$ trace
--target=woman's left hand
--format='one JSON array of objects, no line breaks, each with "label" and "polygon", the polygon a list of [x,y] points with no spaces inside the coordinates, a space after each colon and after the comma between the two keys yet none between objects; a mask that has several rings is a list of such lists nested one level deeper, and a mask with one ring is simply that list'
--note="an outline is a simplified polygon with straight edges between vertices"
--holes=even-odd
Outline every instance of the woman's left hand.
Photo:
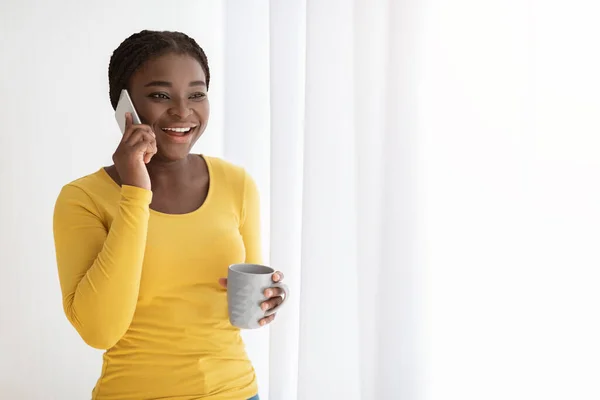
[{"label": "woman's left hand", "polygon": [[[265,290],[264,294],[267,299],[261,305],[262,310],[266,312],[280,305],[283,301],[283,297],[285,293],[283,289],[276,287],[272,287]],[[259,322],[261,326],[264,326],[271,322],[275,319],[276,313],[261,319]],[[272,280],[276,283],[282,281],[284,277],[283,273],[277,270],[272,276]]]},{"label": "woman's left hand", "polygon": [[[264,294],[267,299],[261,303],[261,308],[265,313],[281,304],[283,301],[283,297],[285,293],[283,289],[276,287],[270,287],[265,290]],[[262,327],[270,323],[275,319],[276,313],[261,319],[259,323]],[[275,271],[272,276],[272,281],[275,283],[281,282],[284,277],[283,273],[279,271]],[[225,288],[227,287],[227,280],[228,279],[224,278],[219,279],[219,283]]]}]

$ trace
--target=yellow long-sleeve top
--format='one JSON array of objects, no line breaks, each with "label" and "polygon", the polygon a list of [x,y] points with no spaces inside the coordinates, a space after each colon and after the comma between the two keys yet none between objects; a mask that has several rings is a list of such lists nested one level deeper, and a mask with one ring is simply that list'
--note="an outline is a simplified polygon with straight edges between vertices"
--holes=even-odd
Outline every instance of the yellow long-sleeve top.
[{"label": "yellow long-sleeve top", "polygon": [[105,350],[101,375],[93,392],[93,399],[135,400],[150,399],[186,399],[237,400],[250,398],[257,393],[255,374],[238,329],[229,324],[225,289],[219,287],[218,278],[226,277],[229,264],[244,262],[257,263],[261,262],[258,194],[254,182],[243,169],[216,158],[205,157],[209,169],[210,185],[205,203],[193,212],[177,215],[161,213],[150,209],[152,192],[137,187],[117,185],[103,169],[64,186],[56,202],[54,218],[54,234],[59,275],[66,316],[87,344]]}]

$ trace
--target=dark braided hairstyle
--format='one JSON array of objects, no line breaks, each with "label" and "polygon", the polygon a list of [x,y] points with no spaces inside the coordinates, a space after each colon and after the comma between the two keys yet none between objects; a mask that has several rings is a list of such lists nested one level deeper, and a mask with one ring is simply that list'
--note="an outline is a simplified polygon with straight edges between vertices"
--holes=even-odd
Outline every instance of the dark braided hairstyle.
[{"label": "dark braided hairstyle", "polygon": [[206,78],[207,90],[210,79],[210,75],[207,58],[204,51],[195,40],[183,33],[170,31],[156,31],[144,30],[132,35],[123,41],[113,53],[110,60],[108,71],[110,99],[113,109],[116,109],[120,93],[127,85],[134,72],[148,60],[168,53],[187,54],[197,59],[204,71]]}]

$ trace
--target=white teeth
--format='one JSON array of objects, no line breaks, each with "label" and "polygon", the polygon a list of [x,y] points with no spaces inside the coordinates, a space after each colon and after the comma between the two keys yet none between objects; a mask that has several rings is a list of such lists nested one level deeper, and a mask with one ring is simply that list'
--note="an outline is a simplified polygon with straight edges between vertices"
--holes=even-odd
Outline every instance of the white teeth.
[{"label": "white teeth", "polygon": [[192,129],[190,128],[161,128],[166,131],[171,131],[181,133],[186,133],[190,131]]}]

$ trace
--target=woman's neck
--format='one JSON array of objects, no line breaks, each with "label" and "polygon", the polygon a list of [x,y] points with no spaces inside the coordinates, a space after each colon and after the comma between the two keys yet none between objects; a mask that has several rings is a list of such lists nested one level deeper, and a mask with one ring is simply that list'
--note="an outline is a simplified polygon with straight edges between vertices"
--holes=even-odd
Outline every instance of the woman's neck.
[{"label": "woman's neck", "polygon": [[189,154],[186,158],[174,161],[166,161],[159,158],[153,158],[147,165],[148,172],[152,183],[152,188],[167,188],[176,185],[186,184],[187,183],[194,179],[197,174],[197,156]]}]

